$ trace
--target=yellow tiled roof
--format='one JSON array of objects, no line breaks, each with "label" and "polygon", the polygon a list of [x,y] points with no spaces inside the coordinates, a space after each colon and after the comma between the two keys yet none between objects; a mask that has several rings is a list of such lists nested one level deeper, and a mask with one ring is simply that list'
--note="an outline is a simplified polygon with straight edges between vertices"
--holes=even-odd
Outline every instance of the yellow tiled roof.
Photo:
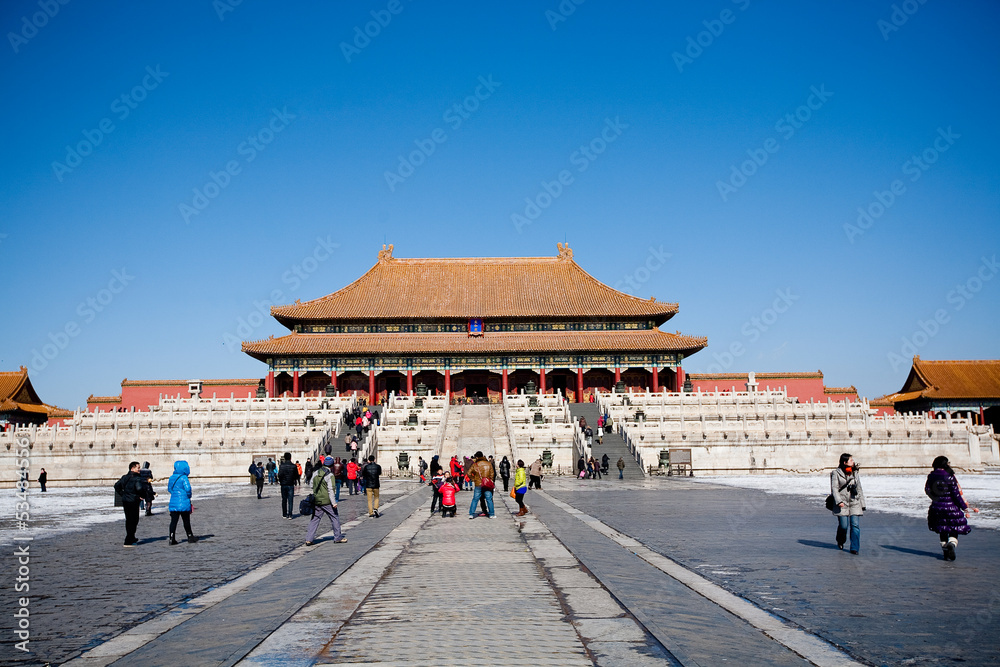
[{"label": "yellow tiled roof", "polygon": [[593,278],[574,261],[570,249],[559,244],[559,255],[555,257],[505,258],[456,258],[404,259],[392,257],[392,246],[380,252],[378,262],[357,280],[332,294],[306,302],[272,307],[271,314],[289,329],[297,322],[332,320],[414,320],[483,318],[489,320],[536,318],[618,318],[651,319],[661,324],[678,312],[678,304],[637,298],[614,289]]}]

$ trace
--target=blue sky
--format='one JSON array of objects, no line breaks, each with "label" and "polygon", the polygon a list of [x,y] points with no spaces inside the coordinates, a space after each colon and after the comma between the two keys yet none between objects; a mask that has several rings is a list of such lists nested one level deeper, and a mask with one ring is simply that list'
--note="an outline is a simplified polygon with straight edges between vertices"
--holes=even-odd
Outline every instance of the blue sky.
[{"label": "blue sky", "polygon": [[27,366],[43,400],[73,409],[90,395],[117,394],[122,379],[262,377],[265,366],[241,353],[237,340],[284,333],[264,312],[269,302],[316,298],[344,286],[372,266],[384,241],[401,257],[555,255],[557,242],[568,240],[580,265],[599,279],[645,298],[680,302],[680,313],[664,328],[709,337],[709,347],[684,363],[687,371],[824,371],[828,385],[854,385],[869,398],[900,388],[914,351],[925,358],[996,358],[1000,304],[1000,177],[997,116],[1000,6],[992,2],[761,3],[751,0],[686,3],[435,3],[405,0],[363,3],[97,3],[14,0],[0,7],[0,119],[0,253],[4,268],[0,368]]}]

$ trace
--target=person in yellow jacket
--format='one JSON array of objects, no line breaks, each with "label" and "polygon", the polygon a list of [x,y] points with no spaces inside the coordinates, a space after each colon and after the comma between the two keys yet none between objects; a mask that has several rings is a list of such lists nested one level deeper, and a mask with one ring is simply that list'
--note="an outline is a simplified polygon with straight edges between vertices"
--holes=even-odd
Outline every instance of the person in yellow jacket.
[{"label": "person in yellow jacket", "polygon": [[524,497],[527,490],[527,472],[523,460],[518,459],[514,480],[514,497],[520,508],[516,516],[522,516],[527,513],[527,509],[524,503]]}]

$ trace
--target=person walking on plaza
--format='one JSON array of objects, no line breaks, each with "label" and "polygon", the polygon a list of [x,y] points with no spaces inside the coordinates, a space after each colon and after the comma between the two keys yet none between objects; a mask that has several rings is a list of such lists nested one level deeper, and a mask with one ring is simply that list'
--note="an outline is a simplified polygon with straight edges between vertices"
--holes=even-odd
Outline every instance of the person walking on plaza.
[{"label": "person walking on plaza", "polygon": [[269,457],[265,469],[267,476],[269,485],[273,485],[277,483],[277,466],[274,461],[273,458]]},{"label": "person walking on plaza", "polygon": [[463,472],[461,464],[458,460],[457,455],[454,455],[449,462],[449,469],[454,482],[460,491],[462,485],[461,480]]},{"label": "person walking on plaza", "polygon": [[535,488],[541,491],[541,481],[542,461],[540,457],[533,462],[528,470],[529,480],[528,488]]},{"label": "person walking on plaza", "polygon": [[156,495],[152,485],[153,479],[153,475],[150,468],[150,464],[147,460],[140,471],[140,475],[145,485],[145,491],[140,503],[140,510],[145,503],[145,516],[152,516],[151,508],[153,499]]},{"label": "person walking on plaza", "polygon": [[490,519],[495,518],[493,499],[493,491],[495,486],[492,480],[495,478],[495,470],[493,466],[486,458],[481,451],[477,451],[469,468],[468,475],[475,488],[469,511],[469,519],[475,519],[477,507],[481,498],[485,497],[487,508],[487,515]]},{"label": "person walking on plaza", "polygon": [[955,561],[958,536],[968,534],[971,530],[966,518],[970,512],[979,513],[978,509],[968,505],[963,496],[962,491],[946,456],[937,456],[932,463],[932,472],[928,475],[925,485],[925,493],[932,501],[928,511],[927,521],[929,530],[939,534],[944,560]]},{"label": "person walking on plaza", "polygon": [[345,466],[340,457],[334,457],[334,463],[331,469],[333,475],[335,487],[335,501],[339,503],[340,497],[340,491],[344,480]]},{"label": "person walking on plaza", "polygon": [[314,466],[311,458],[306,460],[307,461],[304,467],[304,474],[305,480],[307,484],[311,484],[311,480],[314,469]]},{"label": "person walking on plaza", "polygon": [[137,542],[136,533],[140,514],[139,503],[145,491],[145,485],[139,473],[140,465],[136,460],[129,464],[128,472],[115,483],[114,488],[121,498],[125,517],[126,536],[123,545],[125,547],[134,547]]},{"label": "person walking on plaza", "polygon": [[337,503],[333,498],[332,473],[329,468],[333,465],[334,459],[328,456],[323,459],[323,464],[314,474],[311,487],[315,498],[314,511],[308,529],[305,543],[307,547],[314,544],[315,536],[323,516],[329,517],[332,525],[334,543],[342,543],[347,542],[347,538],[342,534],[337,507]]},{"label": "person walking on plaza", "polygon": [[358,475],[360,468],[355,458],[352,458],[348,463],[346,467],[348,480],[349,495],[357,495],[357,485]]},{"label": "person walking on plaza", "polygon": [[173,473],[169,479],[167,485],[170,496],[168,508],[170,514],[169,537],[169,545],[178,545],[175,535],[178,519],[182,520],[188,543],[195,543],[199,540],[193,533],[190,521],[190,515],[193,509],[191,501],[192,489],[189,479],[190,469],[189,465],[185,460],[175,462]]},{"label": "person walking on plaza", "polygon": [[508,492],[508,487],[510,476],[510,470],[511,466],[508,457],[504,456],[499,464],[499,474],[502,480],[504,488],[504,493]]},{"label": "person walking on plaza", "polygon": [[418,457],[418,466],[419,478],[421,483],[427,483],[426,473],[428,466],[422,457]]},{"label": "person walking on plaza", "polygon": [[47,473],[44,468],[41,468],[38,478],[38,482],[40,486],[42,492],[46,492],[47,477]]},{"label": "person walking on plaza", "polygon": [[285,451],[282,461],[278,467],[276,476],[280,486],[281,498],[282,516],[287,519],[292,519],[294,516],[294,503],[293,505],[295,486],[298,476],[297,468],[291,461],[291,454]]},{"label": "person walking on plaza", "polygon": [[380,482],[379,478],[382,472],[381,468],[375,461],[375,456],[371,455],[368,459],[368,463],[362,468],[362,476],[365,488],[366,497],[368,502],[369,516],[377,518],[381,516],[378,510],[379,504],[379,492]]},{"label": "person walking on plaza", "polygon": [[527,512],[527,508],[524,502],[525,495],[528,488],[527,477],[527,472],[523,460],[518,459],[514,480],[514,498],[518,504],[519,510],[515,516],[524,516]]},{"label": "person walking on plaza", "polygon": [[602,472],[604,475],[608,475],[610,464],[610,457],[606,452],[602,457],[601,464]]},{"label": "person walking on plaza", "polygon": [[625,468],[625,463],[623,457],[620,457],[617,463],[617,467],[619,471],[619,479],[622,480],[623,478],[623,472]]},{"label": "person walking on plaza", "polygon": [[838,523],[836,538],[838,548],[842,550],[847,539],[849,529],[850,539],[850,552],[855,555],[859,554],[860,536],[860,519],[866,508],[865,499],[858,473],[858,467],[849,453],[842,453],[838,467],[831,472],[831,494],[833,495]]}]

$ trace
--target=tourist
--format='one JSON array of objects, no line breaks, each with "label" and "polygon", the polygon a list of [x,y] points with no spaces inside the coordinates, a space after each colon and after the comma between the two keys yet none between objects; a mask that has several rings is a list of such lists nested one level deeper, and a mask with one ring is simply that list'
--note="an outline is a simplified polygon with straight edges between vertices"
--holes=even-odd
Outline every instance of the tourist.
[{"label": "tourist", "polygon": [[362,469],[361,474],[365,488],[365,493],[368,503],[369,517],[379,518],[381,515],[378,510],[379,504],[379,498],[380,476],[382,472],[381,468],[375,461],[375,455],[368,456],[368,462]]},{"label": "tourist", "polygon": [[601,467],[599,463],[595,457],[591,457],[590,462],[593,472],[592,477],[596,477],[599,481],[602,478],[601,473]]},{"label": "tourist", "polygon": [[285,452],[281,463],[276,474],[276,478],[280,484],[282,517],[291,520],[294,516],[294,503],[293,505],[295,486],[298,480],[298,472],[296,466],[291,461],[291,453]]},{"label": "tourist", "polygon": [[523,460],[518,459],[514,480],[514,498],[518,504],[519,510],[515,516],[524,516],[527,512],[527,508],[524,502],[525,495],[528,488],[527,479],[527,472]]},{"label": "tourist", "polygon": [[442,517],[455,517],[457,512],[456,495],[459,489],[455,482],[454,477],[449,475],[441,486],[440,490],[441,496],[441,513]]},{"label": "tourist", "polygon": [[939,534],[944,560],[955,561],[958,536],[967,534],[972,530],[966,519],[970,512],[978,513],[979,509],[969,506],[965,500],[960,486],[949,463],[948,457],[938,455],[932,463],[932,472],[928,475],[925,485],[925,492],[932,500],[927,514],[928,529]]},{"label": "tourist", "polygon": [[443,469],[439,461],[439,455],[435,454],[432,458],[430,464],[430,473],[432,477],[438,474]]},{"label": "tourist", "polygon": [[855,555],[859,554],[860,532],[860,518],[866,508],[865,500],[858,473],[858,467],[849,453],[842,453],[838,467],[831,472],[831,490],[837,510],[838,527],[836,537],[837,547],[842,550],[847,539],[848,527],[850,530],[850,552]]},{"label": "tourist", "polygon": [[134,547],[138,541],[135,534],[138,525],[140,512],[139,504],[145,490],[145,485],[139,473],[140,465],[136,460],[128,465],[128,472],[115,483],[114,488],[121,498],[125,517],[126,536],[123,547]]},{"label": "tourist", "polygon": [[426,473],[428,466],[422,457],[418,457],[418,468],[419,478],[421,483],[426,483]]},{"label": "tourist", "polygon": [[535,488],[541,491],[541,481],[542,477],[541,473],[542,469],[542,461],[539,456],[531,465],[528,470],[529,480],[528,488]]},{"label": "tourist", "polygon": [[586,475],[586,471],[587,461],[582,455],[577,462],[577,477],[582,480]]},{"label": "tourist", "polygon": [[310,457],[307,461],[304,468],[304,473],[305,479],[307,483],[311,483],[311,480],[314,469],[314,465]]},{"label": "tourist", "polygon": [[440,468],[435,475],[433,475],[429,483],[432,488],[432,502],[430,511],[431,515],[441,507],[442,501],[440,489],[446,479],[443,472]]},{"label": "tourist", "polygon": [[355,427],[356,435],[359,441],[363,439],[363,419],[359,414],[355,419]]},{"label": "tourist", "polygon": [[453,455],[452,459],[450,460],[449,467],[453,482],[461,489],[461,481],[462,471],[460,462],[458,460],[457,455]]},{"label": "tourist", "polygon": [[607,475],[609,470],[610,464],[610,457],[606,452],[602,457],[602,463],[601,465],[603,475]]},{"label": "tourist", "polygon": [[38,478],[38,482],[40,486],[42,492],[46,492],[47,474],[44,468],[41,468]]},{"label": "tourist", "polygon": [[265,467],[267,475],[269,485],[275,485],[277,481],[276,469],[277,467],[274,462],[273,458],[269,457],[268,462]]},{"label": "tourist", "polygon": [[481,498],[485,497],[487,508],[486,514],[490,519],[495,518],[493,499],[493,495],[495,472],[493,465],[488,461],[481,451],[477,451],[469,468],[468,475],[474,486],[474,492],[469,511],[469,519],[476,519],[476,510]]},{"label": "tourist", "polygon": [[169,545],[178,545],[175,535],[178,519],[182,520],[188,543],[195,543],[199,540],[193,533],[190,522],[192,489],[189,481],[190,467],[186,461],[175,461],[173,473],[168,480],[168,490],[170,497],[168,508],[170,513],[169,538]]},{"label": "tourist", "polygon": [[334,457],[334,462],[331,468],[331,472],[333,476],[333,480],[335,487],[335,501],[339,503],[340,497],[340,490],[343,483],[343,477],[345,470],[345,466],[340,457]]},{"label": "tourist", "polygon": [[356,495],[358,492],[357,486],[360,467],[357,462],[356,458],[352,458],[348,463],[346,467],[347,468],[347,472],[349,495]]},{"label": "tourist", "polygon": [[295,481],[296,486],[300,484],[303,473],[303,469],[301,464],[297,459],[294,465],[295,465],[297,473]]},{"label": "tourist", "polygon": [[623,478],[623,472],[625,468],[625,463],[623,457],[620,457],[617,463],[617,467],[619,471],[619,479],[622,480]]},{"label": "tourist", "polygon": [[465,490],[473,490],[474,484],[470,474],[471,468],[474,462],[474,458],[464,457],[464,463],[462,471],[463,473],[463,485]]},{"label": "tourist", "polygon": [[258,500],[262,498],[262,492],[264,484],[264,469],[260,462],[255,463],[251,462],[249,469],[250,474],[252,475],[256,485],[257,496]]},{"label": "tourist", "polygon": [[499,473],[504,485],[504,493],[508,492],[508,485],[510,477],[510,470],[511,466],[507,457],[504,455],[499,465]]},{"label": "tourist", "polygon": [[337,504],[333,499],[333,492],[331,482],[332,473],[329,469],[334,463],[333,457],[327,457],[322,461],[323,465],[315,472],[311,487],[315,498],[314,510],[309,525],[305,543],[307,547],[313,545],[316,533],[323,516],[330,517],[335,543],[342,543],[347,542],[347,538],[342,534],[337,508]]},{"label": "tourist", "polygon": [[150,468],[150,464],[147,460],[143,465],[139,472],[145,486],[145,490],[140,502],[140,510],[145,506],[145,516],[152,516],[151,508],[153,499],[156,495],[152,485],[153,479],[153,475]]}]

